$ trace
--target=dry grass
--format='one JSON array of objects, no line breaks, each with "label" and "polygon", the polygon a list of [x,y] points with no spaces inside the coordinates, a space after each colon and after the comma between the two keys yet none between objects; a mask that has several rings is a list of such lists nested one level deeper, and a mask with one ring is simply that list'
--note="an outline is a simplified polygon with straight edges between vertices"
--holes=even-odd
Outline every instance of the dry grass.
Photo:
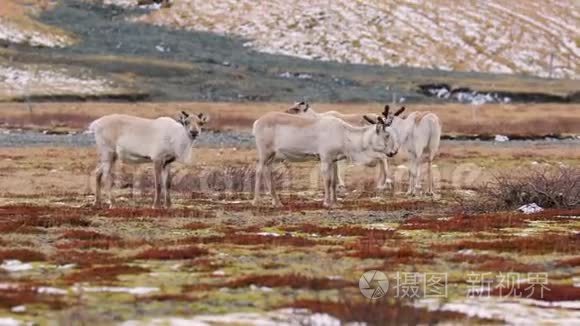
[{"label": "dry grass", "polygon": [[355,322],[363,322],[369,325],[410,325],[429,324],[433,325],[448,320],[458,320],[465,319],[465,316],[459,313],[430,311],[423,308],[417,308],[397,300],[393,303],[384,300],[366,301],[356,301],[352,299],[347,299],[336,302],[304,299],[299,299],[287,306],[294,308],[307,309],[312,312],[329,314],[339,319],[344,323]]},{"label": "dry grass", "polygon": [[151,270],[137,266],[121,265],[110,265],[108,266],[90,267],[67,275],[62,279],[68,283],[81,283],[85,282],[90,283],[113,283],[118,280],[118,275],[137,274],[150,272]]},{"label": "dry grass", "polygon": [[478,189],[479,194],[476,198],[466,199],[460,198],[459,202],[465,210],[485,211],[513,209],[525,204],[534,203],[544,208],[551,208],[572,209],[580,207],[580,168],[572,166],[529,168],[524,171],[517,169],[502,171],[496,174],[490,182]]},{"label": "dry grass", "polygon": [[465,249],[490,250],[501,252],[513,252],[530,255],[539,254],[565,253],[572,254],[580,251],[580,235],[576,234],[568,234],[546,233],[533,236],[511,237],[502,237],[498,236],[497,240],[489,241],[482,241],[464,240],[449,244],[443,244],[435,246],[437,248],[456,251]]},{"label": "dry grass", "polygon": [[281,287],[288,287],[296,289],[309,289],[316,290],[339,289],[347,287],[353,287],[357,284],[351,281],[337,279],[319,278],[312,277],[291,273],[293,274],[277,275],[253,275],[241,277],[228,282],[219,287],[238,288],[247,287],[251,285],[274,288]]},{"label": "dry grass", "polygon": [[[207,128],[217,130],[250,130],[254,120],[267,112],[285,110],[291,103],[202,103],[196,102],[184,103],[45,103],[35,106],[33,115],[29,114],[25,104],[11,103],[0,103],[0,109],[3,113],[0,123],[8,124],[11,120],[18,126],[53,128],[55,124],[73,129],[83,129],[82,124],[102,115],[117,113],[123,113],[146,117],[174,116],[181,110],[209,113],[212,118]],[[435,111],[442,121],[444,134],[478,134],[541,135],[580,133],[580,104],[531,104],[485,105],[478,107],[460,104],[413,104],[407,106],[408,111]],[[379,112],[384,104],[379,103],[363,104],[314,104],[314,108],[319,112],[333,110],[345,113]]]}]

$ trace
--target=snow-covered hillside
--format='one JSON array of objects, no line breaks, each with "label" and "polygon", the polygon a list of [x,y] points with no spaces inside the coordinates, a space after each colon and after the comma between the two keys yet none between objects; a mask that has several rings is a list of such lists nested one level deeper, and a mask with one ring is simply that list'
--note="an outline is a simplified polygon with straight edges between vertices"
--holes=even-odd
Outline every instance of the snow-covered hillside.
[{"label": "snow-covered hillside", "polygon": [[[455,70],[506,73],[523,73],[546,77],[580,78],[580,3],[576,0],[532,0],[520,1],[498,0],[474,0],[470,1],[436,0],[430,1],[408,0],[271,0],[267,1],[251,0],[174,0],[172,8],[157,10],[136,19],[161,25],[216,32],[248,39],[247,45],[261,51],[302,57],[345,62],[399,65]],[[127,0],[106,0],[106,2],[128,4]]]}]

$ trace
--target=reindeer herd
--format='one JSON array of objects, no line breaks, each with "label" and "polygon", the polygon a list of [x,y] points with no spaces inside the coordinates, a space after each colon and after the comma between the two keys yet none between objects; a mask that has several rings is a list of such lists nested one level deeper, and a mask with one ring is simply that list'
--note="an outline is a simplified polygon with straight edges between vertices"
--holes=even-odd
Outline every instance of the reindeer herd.
[{"label": "reindeer herd", "polygon": [[[409,156],[409,184],[407,195],[413,196],[421,193],[421,162],[427,162],[427,195],[433,195],[434,188],[432,170],[432,161],[438,150],[442,126],[434,113],[414,112],[403,118],[404,106],[393,113],[387,104],[381,114],[344,114],[334,111],[319,113],[314,111],[307,102],[298,102],[283,112],[269,112],[254,122],[253,129],[258,157],[257,162],[253,205],[259,205],[262,182],[269,189],[274,207],[282,205],[275,188],[272,164],[278,161],[319,161],[324,189],[323,206],[330,208],[337,205],[337,187],[344,185],[337,163],[343,159],[355,164],[378,167],[377,189],[384,189],[393,185],[388,176],[388,158],[393,157],[402,149]],[[210,120],[207,114],[191,114],[181,111],[176,119],[166,117],[147,119],[121,114],[107,115],[92,122],[88,130],[94,134],[99,157],[96,175],[95,206],[102,205],[101,190],[104,179],[110,205],[114,205],[112,170],[116,161],[120,160],[126,163],[153,163],[155,191],[153,207],[171,207],[170,190],[170,166],[173,161],[188,162],[194,142],[204,125]]]}]

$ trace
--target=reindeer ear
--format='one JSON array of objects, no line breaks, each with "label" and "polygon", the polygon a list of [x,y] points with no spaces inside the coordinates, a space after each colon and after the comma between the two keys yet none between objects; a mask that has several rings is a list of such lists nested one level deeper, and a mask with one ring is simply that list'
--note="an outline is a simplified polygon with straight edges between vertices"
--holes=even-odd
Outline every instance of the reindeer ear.
[{"label": "reindeer ear", "polygon": [[363,115],[364,120],[365,120],[369,123],[375,125],[373,124],[377,124],[377,122],[371,118],[366,115]]},{"label": "reindeer ear", "polygon": [[199,120],[201,125],[208,123],[210,119],[209,115],[203,113],[199,113],[197,116]]},{"label": "reindeer ear", "polygon": [[404,112],[406,108],[404,106],[402,107],[393,115],[398,116]]},{"label": "reindeer ear", "polygon": [[187,112],[183,111],[180,112],[182,116],[186,118],[190,116],[189,115]]},{"label": "reindeer ear", "polygon": [[308,111],[309,107],[310,108],[309,104],[305,104],[305,107],[304,112]]}]

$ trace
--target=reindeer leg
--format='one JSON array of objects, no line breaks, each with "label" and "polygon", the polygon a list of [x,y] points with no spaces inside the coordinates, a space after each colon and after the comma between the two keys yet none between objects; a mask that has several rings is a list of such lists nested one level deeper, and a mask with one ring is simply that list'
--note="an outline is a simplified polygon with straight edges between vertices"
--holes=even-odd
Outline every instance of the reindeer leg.
[{"label": "reindeer leg", "polygon": [[416,165],[415,169],[416,173],[415,179],[414,192],[415,195],[421,195],[422,191],[422,182],[421,177],[422,179],[421,172],[421,158],[419,157],[416,161]]},{"label": "reindeer leg", "polygon": [[116,156],[114,155],[113,155],[111,160],[104,162],[103,169],[103,173],[105,177],[105,181],[108,194],[109,202],[109,207],[112,207],[111,208],[115,206],[115,202],[113,192],[113,186],[114,182],[113,177],[113,168],[116,160]]},{"label": "reindeer leg", "polygon": [[328,208],[332,206],[332,202],[330,196],[331,177],[332,169],[332,163],[330,163],[325,160],[321,160],[321,173],[323,178],[324,190],[324,197],[323,206]]},{"label": "reindeer leg", "polygon": [[161,178],[165,207],[168,208],[172,207],[171,206],[170,191],[170,182],[171,184],[170,175],[170,167],[168,163],[165,163],[165,165],[162,170],[161,174]]},{"label": "reindeer leg", "polygon": [[338,172],[338,162],[334,162],[332,166],[332,171],[333,169],[331,176],[332,177],[331,182],[331,198],[334,206],[338,205],[337,196],[337,189],[339,177]]},{"label": "reindeer leg", "polygon": [[256,206],[259,204],[261,181],[265,163],[264,160],[260,159],[257,164],[256,166],[255,179],[255,183],[254,194],[253,205]]},{"label": "reindeer leg", "polygon": [[272,206],[276,207],[280,207],[283,206],[276,192],[274,181],[272,165],[269,165],[266,170],[266,176],[265,181],[266,179],[267,187],[269,188],[272,199]]},{"label": "reindeer leg", "polygon": [[434,192],[433,187],[434,183],[432,171],[432,158],[430,154],[429,153],[429,158],[427,162],[427,171],[428,185],[428,189],[426,193],[427,196],[433,196],[434,194]]},{"label": "reindeer leg", "polygon": [[343,189],[345,189],[346,188],[344,180],[341,173],[342,169],[339,168],[339,165],[337,161],[336,165],[337,175],[337,183],[338,188]]},{"label": "reindeer leg", "polygon": [[154,176],[155,190],[154,197],[153,208],[161,208],[161,186],[162,180],[161,176],[163,167],[162,166],[162,162],[156,161],[154,163]]},{"label": "reindeer leg", "polygon": [[410,196],[414,196],[415,194],[415,185],[417,173],[417,167],[416,160],[415,158],[411,158],[409,166],[409,181],[408,190],[406,194],[406,195]]},{"label": "reindeer leg", "polygon": [[101,202],[101,190],[102,186],[103,170],[103,163],[99,163],[99,165],[96,170],[95,198],[94,205],[96,207],[100,207],[102,203]]}]

